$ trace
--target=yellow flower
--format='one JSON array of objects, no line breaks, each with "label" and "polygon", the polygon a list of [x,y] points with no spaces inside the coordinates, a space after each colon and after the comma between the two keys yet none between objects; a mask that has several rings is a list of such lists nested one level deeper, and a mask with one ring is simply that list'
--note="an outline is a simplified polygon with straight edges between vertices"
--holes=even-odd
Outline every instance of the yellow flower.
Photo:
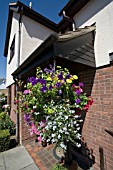
[{"label": "yellow flower", "polygon": [[48,108],[48,114],[53,114],[54,112],[54,110],[50,108]]},{"label": "yellow flower", "polygon": [[64,80],[58,80],[58,82],[63,83],[64,83]]},{"label": "yellow flower", "polygon": [[73,80],[74,80],[73,76],[71,76],[70,79]]},{"label": "yellow flower", "polygon": [[78,76],[77,75],[73,75],[73,77],[76,81],[78,78]]},{"label": "yellow flower", "polygon": [[58,79],[58,77],[54,77],[54,80],[57,81]]},{"label": "yellow flower", "polygon": [[47,79],[48,81],[52,81],[51,77],[48,77]]},{"label": "yellow flower", "polygon": [[71,79],[67,79],[66,82],[68,83],[72,83],[72,80]]}]

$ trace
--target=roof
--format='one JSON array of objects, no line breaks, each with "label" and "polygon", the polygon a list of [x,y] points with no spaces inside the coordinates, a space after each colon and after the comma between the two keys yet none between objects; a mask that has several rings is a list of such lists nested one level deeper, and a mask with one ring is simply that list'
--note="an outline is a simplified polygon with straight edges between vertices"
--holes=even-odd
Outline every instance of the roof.
[{"label": "roof", "polygon": [[[95,67],[94,49],[92,42],[94,39],[93,33],[95,29],[95,27],[91,26],[93,27],[87,27],[78,29],[73,32],[74,31],[70,31],[64,34],[53,34],[48,37],[30,56],[17,68],[18,69],[14,71],[12,75],[15,76],[21,74],[21,75],[24,74],[25,70],[27,71],[34,67],[36,67],[40,64],[44,62],[50,58],[56,56],[54,57],[59,57],[64,58],[68,60],[74,61],[80,63],[88,65],[92,67]],[[84,54],[85,59],[80,55]],[[79,57],[79,61],[77,60]]]},{"label": "roof", "polygon": [[70,0],[63,8],[59,13],[59,17],[60,16],[64,13],[62,12],[65,11],[67,16],[72,17],[82,9],[90,0]]},{"label": "roof", "polygon": [[38,22],[43,25],[55,31],[56,32],[58,32],[58,25],[53,22],[40,14],[35,11],[22,3],[19,1],[18,1],[14,3],[10,3],[9,5],[9,9],[8,20],[6,34],[5,45],[4,52],[4,56],[7,56],[8,50],[9,41],[11,29],[12,21],[13,11],[17,12],[18,13],[22,13],[22,15],[24,15],[36,21],[37,22]]},{"label": "roof", "polygon": [[[6,37],[4,51],[4,56],[7,56],[8,50],[9,40],[11,28],[12,21],[13,11],[20,13],[22,12],[22,14],[30,18],[51,29],[58,33],[59,32],[63,29],[65,29],[70,23],[64,19],[63,19],[57,24],[48,19],[35,11],[22,3],[19,1],[18,1],[14,3],[10,3],[9,6],[8,22],[7,24]],[[67,16],[71,17],[71,18],[83,8],[90,0],[70,0],[64,7],[60,12],[59,15],[61,16],[63,12],[64,11],[65,11]]]}]

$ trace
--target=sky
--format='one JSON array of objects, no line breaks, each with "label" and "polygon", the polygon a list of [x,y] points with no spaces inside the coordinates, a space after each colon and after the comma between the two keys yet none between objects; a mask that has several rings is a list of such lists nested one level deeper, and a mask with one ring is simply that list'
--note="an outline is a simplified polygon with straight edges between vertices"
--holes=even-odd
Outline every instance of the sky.
[{"label": "sky", "polygon": [[[21,2],[28,6],[29,6],[29,3],[32,2],[32,9],[36,11],[49,19],[56,23],[58,23],[61,19],[62,18],[58,16],[58,14],[62,8],[66,5],[69,0],[21,0]],[[4,52],[4,46],[5,42],[6,30],[8,14],[8,7],[9,3],[14,2],[16,2],[16,0],[0,0],[0,78],[6,78],[6,62],[7,58],[3,56]],[[6,86],[2,85],[2,88]]]}]

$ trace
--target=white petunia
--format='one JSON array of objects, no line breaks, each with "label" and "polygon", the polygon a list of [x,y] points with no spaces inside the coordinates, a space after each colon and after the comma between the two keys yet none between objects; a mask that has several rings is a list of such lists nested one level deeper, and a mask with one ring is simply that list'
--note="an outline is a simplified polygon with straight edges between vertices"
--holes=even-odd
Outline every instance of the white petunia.
[{"label": "white petunia", "polygon": [[58,139],[62,138],[61,137],[60,133],[58,136]]},{"label": "white petunia", "polygon": [[79,116],[77,115],[75,115],[74,118],[79,118]]},{"label": "white petunia", "polygon": [[66,131],[65,134],[69,135],[68,134],[70,133]]},{"label": "white petunia", "polygon": [[59,122],[58,125],[61,126],[62,124],[62,122]]},{"label": "white petunia", "polygon": [[66,131],[67,131],[67,127],[63,127],[63,130]]},{"label": "white petunia", "polygon": [[75,124],[78,122],[74,121],[74,125]]},{"label": "white petunia", "polygon": [[76,145],[78,148],[82,146],[81,145],[80,143],[76,143]]},{"label": "white petunia", "polygon": [[50,139],[47,139],[47,143],[50,142]]},{"label": "white petunia", "polygon": [[81,135],[78,133],[77,132],[76,138],[81,139]]},{"label": "white petunia", "polygon": [[48,125],[52,125],[52,122],[48,122]]},{"label": "white petunia", "polygon": [[41,113],[37,112],[34,112],[35,115],[39,115]]},{"label": "white petunia", "polygon": [[68,116],[65,116],[65,120],[69,119],[68,118]]},{"label": "white petunia", "polygon": [[54,126],[53,126],[53,131],[58,127]]},{"label": "white petunia", "polygon": [[61,134],[63,132],[61,128],[59,131]]},{"label": "white petunia", "polygon": [[79,122],[83,122],[83,120],[79,120]]},{"label": "white petunia", "polygon": [[77,130],[80,130],[80,127],[78,127]]},{"label": "white petunia", "polygon": [[59,112],[59,115],[62,116],[63,112]]},{"label": "white petunia", "polygon": [[52,143],[56,142],[56,140],[54,138],[50,141],[52,141]]},{"label": "white petunia", "polygon": [[32,109],[36,109],[36,105],[32,107],[34,108]]},{"label": "white petunia", "polygon": [[55,137],[56,135],[57,134],[52,134],[52,137]]}]

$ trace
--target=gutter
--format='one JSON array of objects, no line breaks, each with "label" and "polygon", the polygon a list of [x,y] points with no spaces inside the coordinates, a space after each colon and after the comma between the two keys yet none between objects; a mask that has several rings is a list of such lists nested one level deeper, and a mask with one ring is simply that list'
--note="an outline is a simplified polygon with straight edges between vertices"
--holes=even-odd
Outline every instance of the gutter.
[{"label": "gutter", "polygon": [[39,56],[42,56],[40,55],[44,52],[43,51],[49,48],[56,42],[59,40],[59,36],[56,34],[51,34],[37,49],[21,64],[12,74],[13,77],[18,78],[22,78],[17,76],[26,66],[27,68],[27,65],[31,63],[33,60]]}]

